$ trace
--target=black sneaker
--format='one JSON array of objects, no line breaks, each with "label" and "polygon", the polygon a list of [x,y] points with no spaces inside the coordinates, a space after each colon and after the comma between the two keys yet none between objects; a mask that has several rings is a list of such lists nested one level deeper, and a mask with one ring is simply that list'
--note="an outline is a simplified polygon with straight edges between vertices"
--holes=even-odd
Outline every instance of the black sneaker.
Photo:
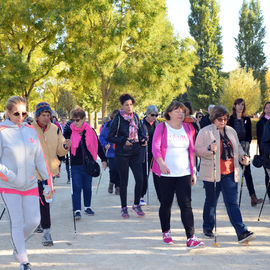
[{"label": "black sneaker", "polygon": [[238,242],[240,243],[244,243],[246,241],[250,241],[255,239],[256,237],[256,236],[253,232],[247,231],[245,231],[245,232],[238,236]]},{"label": "black sneaker", "polygon": [[94,216],[93,215],[95,214],[93,210],[92,212],[92,209],[90,207],[88,208],[84,211],[86,215]]},{"label": "black sneaker", "polygon": [[33,232],[38,233],[42,233],[43,231],[43,229],[40,224],[39,224],[35,231]]},{"label": "black sneaker", "polygon": [[75,219],[76,220],[80,220],[81,219],[81,215],[80,211],[77,211],[77,213],[76,211],[74,215]]},{"label": "black sneaker", "polygon": [[214,238],[214,235],[212,231],[208,230],[203,230],[205,236],[209,238]]},{"label": "black sneaker", "polygon": [[20,266],[19,270],[31,270],[30,263],[22,263],[24,264],[20,264]]}]

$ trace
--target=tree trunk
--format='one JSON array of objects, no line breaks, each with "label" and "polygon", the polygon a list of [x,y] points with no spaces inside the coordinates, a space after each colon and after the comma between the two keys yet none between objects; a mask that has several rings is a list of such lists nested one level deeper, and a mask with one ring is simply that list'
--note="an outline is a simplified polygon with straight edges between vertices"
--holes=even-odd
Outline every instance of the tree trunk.
[{"label": "tree trunk", "polygon": [[97,129],[98,125],[98,119],[97,112],[95,112],[94,115],[94,128]]}]

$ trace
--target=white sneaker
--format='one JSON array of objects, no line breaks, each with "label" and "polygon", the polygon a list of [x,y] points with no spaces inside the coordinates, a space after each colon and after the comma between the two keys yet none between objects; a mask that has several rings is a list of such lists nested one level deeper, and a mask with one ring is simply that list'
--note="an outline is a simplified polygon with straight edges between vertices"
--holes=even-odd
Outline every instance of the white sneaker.
[{"label": "white sneaker", "polygon": [[140,200],[140,206],[146,206],[147,204],[142,197]]}]

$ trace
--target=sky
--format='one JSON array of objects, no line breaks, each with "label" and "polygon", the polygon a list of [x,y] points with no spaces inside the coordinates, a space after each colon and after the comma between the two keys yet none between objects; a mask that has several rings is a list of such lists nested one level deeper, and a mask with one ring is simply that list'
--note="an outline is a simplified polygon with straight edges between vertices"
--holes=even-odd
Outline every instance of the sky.
[{"label": "sky", "polygon": [[[241,8],[243,0],[216,0],[220,7],[219,17],[220,19],[220,24],[222,28],[223,56],[223,71],[228,72],[236,69],[238,65],[236,59],[237,55],[237,51],[235,47],[236,44],[233,37],[237,37],[239,29],[239,12]],[[174,28],[175,34],[179,34],[180,38],[184,38],[191,35],[189,33],[188,21],[188,17],[190,13],[190,5],[189,0],[166,0],[168,9],[168,18],[172,24]],[[264,19],[264,26],[266,26],[266,36],[264,40],[265,41],[264,52],[267,58],[266,64],[269,68],[270,64],[270,0],[260,0],[261,9]]]}]

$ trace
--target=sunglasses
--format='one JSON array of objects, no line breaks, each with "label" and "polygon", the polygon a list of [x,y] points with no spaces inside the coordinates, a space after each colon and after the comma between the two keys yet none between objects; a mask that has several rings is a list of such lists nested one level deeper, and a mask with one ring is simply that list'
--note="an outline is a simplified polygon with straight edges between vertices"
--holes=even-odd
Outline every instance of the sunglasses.
[{"label": "sunglasses", "polygon": [[80,119],[72,119],[73,122],[77,122],[77,123],[82,119],[78,118]]},{"label": "sunglasses", "polygon": [[226,118],[224,118],[220,117],[216,119],[220,122],[224,122],[222,121],[227,122],[228,120],[228,118],[224,117]]},{"label": "sunglasses", "polygon": [[158,117],[158,114],[151,114],[152,117]]},{"label": "sunglasses", "polygon": [[29,114],[26,112],[14,112],[13,115],[17,117],[21,115],[23,117],[25,117]]}]

